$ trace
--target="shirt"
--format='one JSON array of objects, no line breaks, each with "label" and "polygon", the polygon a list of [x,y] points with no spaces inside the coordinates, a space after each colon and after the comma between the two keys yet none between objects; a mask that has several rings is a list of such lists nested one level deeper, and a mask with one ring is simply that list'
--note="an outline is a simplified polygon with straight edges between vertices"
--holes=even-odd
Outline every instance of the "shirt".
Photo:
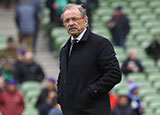
[{"label": "shirt", "polygon": [[77,43],[80,41],[87,29],[85,28],[83,32],[76,38],[73,38],[73,35],[71,38],[71,43],[72,41],[72,40],[77,39],[78,40]]}]

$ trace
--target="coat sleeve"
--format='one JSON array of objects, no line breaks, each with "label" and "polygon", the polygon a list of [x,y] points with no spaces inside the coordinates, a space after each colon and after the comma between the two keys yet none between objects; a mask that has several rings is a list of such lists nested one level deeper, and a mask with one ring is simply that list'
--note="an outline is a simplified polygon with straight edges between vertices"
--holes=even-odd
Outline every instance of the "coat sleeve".
[{"label": "coat sleeve", "polygon": [[[57,81],[57,103],[60,104],[60,100],[61,92],[61,87],[60,89],[61,85],[60,87],[61,83],[60,82],[61,80],[61,63],[59,68],[60,70]],[[60,53],[60,64],[61,62],[61,58],[62,52],[61,54],[62,50]]]},{"label": "coat sleeve", "polygon": [[120,82],[121,78],[121,72],[120,70],[118,61],[115,55],[114,49],[113,48],[110,42],[106,39],[101,39],[103,40],[99,40],[99,42],[97,46],[97,63],[100,70],[103,73],[99,79],[95,82],[90,85],[89,85],[88,89],[89,93],[90,94],[92,98],[96,98],[101,95],[105,93],[108,93],[116,84]]}]

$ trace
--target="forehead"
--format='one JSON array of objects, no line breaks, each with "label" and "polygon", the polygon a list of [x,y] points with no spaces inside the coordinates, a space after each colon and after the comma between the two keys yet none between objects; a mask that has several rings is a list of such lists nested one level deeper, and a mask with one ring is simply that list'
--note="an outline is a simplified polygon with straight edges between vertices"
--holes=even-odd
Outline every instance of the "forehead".
[{"label": "forehead", "polygon": [[64,12],[64,19],[67,18],[74,17],[81,16],[81,11],[80,13],[79,9],[75,8],[71,8],[73,9],[69,9]]}]

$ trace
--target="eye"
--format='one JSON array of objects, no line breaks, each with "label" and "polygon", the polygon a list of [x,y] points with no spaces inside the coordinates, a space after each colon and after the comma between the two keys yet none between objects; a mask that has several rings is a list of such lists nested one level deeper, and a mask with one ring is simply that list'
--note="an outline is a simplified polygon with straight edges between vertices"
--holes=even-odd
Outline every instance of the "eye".
[{"label": "eye", "polygon": [[68,23],[70,20],[71,19],[66,19],[65,18],[64,23]]},{"label": "eye", "polygon": [[72,18],[72,21],[76,21],[78,19],[76,18]]}]

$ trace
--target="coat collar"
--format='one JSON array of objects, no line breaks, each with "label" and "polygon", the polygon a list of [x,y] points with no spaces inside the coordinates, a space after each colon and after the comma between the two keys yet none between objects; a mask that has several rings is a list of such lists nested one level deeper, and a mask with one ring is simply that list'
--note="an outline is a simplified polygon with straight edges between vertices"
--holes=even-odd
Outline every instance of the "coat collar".
[{"label": "coat collar", "polygon": [[[88,39],[91,32],[90,28],[88,26],[87,29],[83,36],[79,42],[84,42]],[[67,41],[63,48],[68,48],[66,47],[70,46],[71,36]]]}]

